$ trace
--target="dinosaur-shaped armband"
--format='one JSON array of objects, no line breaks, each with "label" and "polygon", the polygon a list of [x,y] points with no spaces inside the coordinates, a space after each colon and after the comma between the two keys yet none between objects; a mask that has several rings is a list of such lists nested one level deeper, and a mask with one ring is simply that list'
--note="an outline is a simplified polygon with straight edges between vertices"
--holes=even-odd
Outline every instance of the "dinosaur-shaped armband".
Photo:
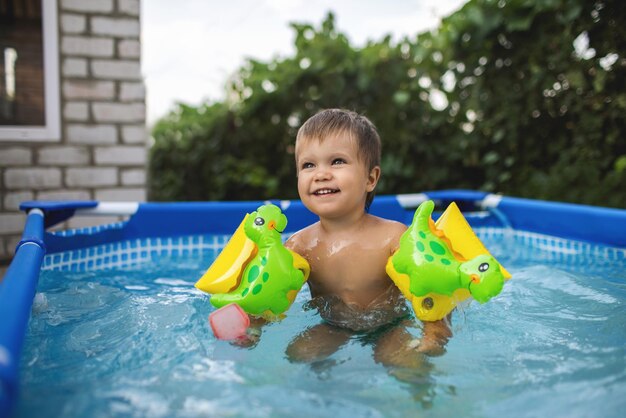
[{"label": "dinosaur-shaped armband", "polygon": [[512,276],[492,257],[474,233],[454,202],[449,206],[436,223],[432,221],[431,216],[434,206],[433,201],[425,201],[417,209],[412,223],[402,236],[398,250],[388,259],[386,271],[411,304],[418,318],[425,321],[435,321],[443,318],[461,301],[471,296],[480,303],[484,303],[501,292],[505,280]]},{"label": "dinosaur-shaped armband", "polygon": [[284,247],[281,240],[281,235],[287,224],[287,218],[278,207],[272,204],[266,204],[246,216],[237,230],[219,256],[195,285],[199,289],[211,294],[210,303],[219,308],[231,303],[239,305],[246,313],[267,318],[273,318],[282,314],[290,307],[299,291],[309,276],[310,268],[306,260],[296,253]]}]

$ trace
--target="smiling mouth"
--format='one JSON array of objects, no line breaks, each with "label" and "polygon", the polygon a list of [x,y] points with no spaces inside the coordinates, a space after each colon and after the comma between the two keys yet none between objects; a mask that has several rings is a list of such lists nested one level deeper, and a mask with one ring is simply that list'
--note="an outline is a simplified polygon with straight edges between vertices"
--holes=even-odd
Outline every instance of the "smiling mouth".
[{"label": "smiling mouth", "polygon": [[324,188],[326,189],[315,190],[317,191],[313,192],[313,195],[318,196],[323,196],[328,195],[335,194],[339,192],[339,189],[334,189]]}]

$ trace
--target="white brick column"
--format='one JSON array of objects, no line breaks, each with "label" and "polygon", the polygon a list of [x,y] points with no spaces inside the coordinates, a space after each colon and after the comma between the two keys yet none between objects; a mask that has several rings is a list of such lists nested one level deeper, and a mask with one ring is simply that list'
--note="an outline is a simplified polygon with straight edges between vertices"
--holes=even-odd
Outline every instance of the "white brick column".
[{"label": "white brick column", "polygon": [[[145,90],[140,68],[141,45],[140,40],[140,0],[57,0],[59,35],[59,54],[62,138],[60,143],[40,142],[0,142],[0,264],[10,259],[21,232],[25,218],[17,208],[21,201],[34,199],[129,200],[142,201],[146,199],[147,130],[145,126]],[[67,223],[66,227],[83,226],[89,217]]]}]

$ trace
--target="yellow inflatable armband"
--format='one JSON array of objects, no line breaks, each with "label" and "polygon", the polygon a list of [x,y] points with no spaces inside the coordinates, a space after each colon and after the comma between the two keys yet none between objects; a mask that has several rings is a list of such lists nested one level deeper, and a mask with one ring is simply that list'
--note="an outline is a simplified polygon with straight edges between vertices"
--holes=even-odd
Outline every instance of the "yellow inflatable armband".
[{"label": "yellow inflatable armband", "polygon": [[388,260],[385,270],[412,305],[417,317],[424,321],[434,321],[442,319],[452,311],[457,304],[471,296],[482,304],[501,292],[505,279],[512,277],[490,254],[468,224],[455,203],[450,205],[435,224],[430,217],[435,206],[432,201],[427,201],[418,206],[412,223],[401,237],[399,249]]},{"label": "yellow inflatable armband", "polygon": [[284,247],[281,240],[281,233],[287,225],[287,218],[276,205],[268,204],[260,207],[254,212],[246,216],[219,256],[195,285],[199,289],[212,294],[210,301],[217,309],[234,302],[240,306],[246,313],[271,318],[284,313],[293,302],[298,292],[308,278],[310,271],[307,261],[296,253]]}]

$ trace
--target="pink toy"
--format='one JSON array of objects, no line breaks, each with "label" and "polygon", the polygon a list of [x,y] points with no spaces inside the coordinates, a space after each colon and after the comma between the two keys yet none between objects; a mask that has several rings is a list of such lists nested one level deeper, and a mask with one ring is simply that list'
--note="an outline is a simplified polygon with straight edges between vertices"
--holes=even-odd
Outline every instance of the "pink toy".
[{"label": "pink toy", "polygon": [[218,339],[225,340],[232,340],[237,339],[246,335],[246,331],[250,324],[250,320],[248,316],[240,306],[234,303],[231,303],[213,312],[209,316],[209,321],[214,334]]}]

